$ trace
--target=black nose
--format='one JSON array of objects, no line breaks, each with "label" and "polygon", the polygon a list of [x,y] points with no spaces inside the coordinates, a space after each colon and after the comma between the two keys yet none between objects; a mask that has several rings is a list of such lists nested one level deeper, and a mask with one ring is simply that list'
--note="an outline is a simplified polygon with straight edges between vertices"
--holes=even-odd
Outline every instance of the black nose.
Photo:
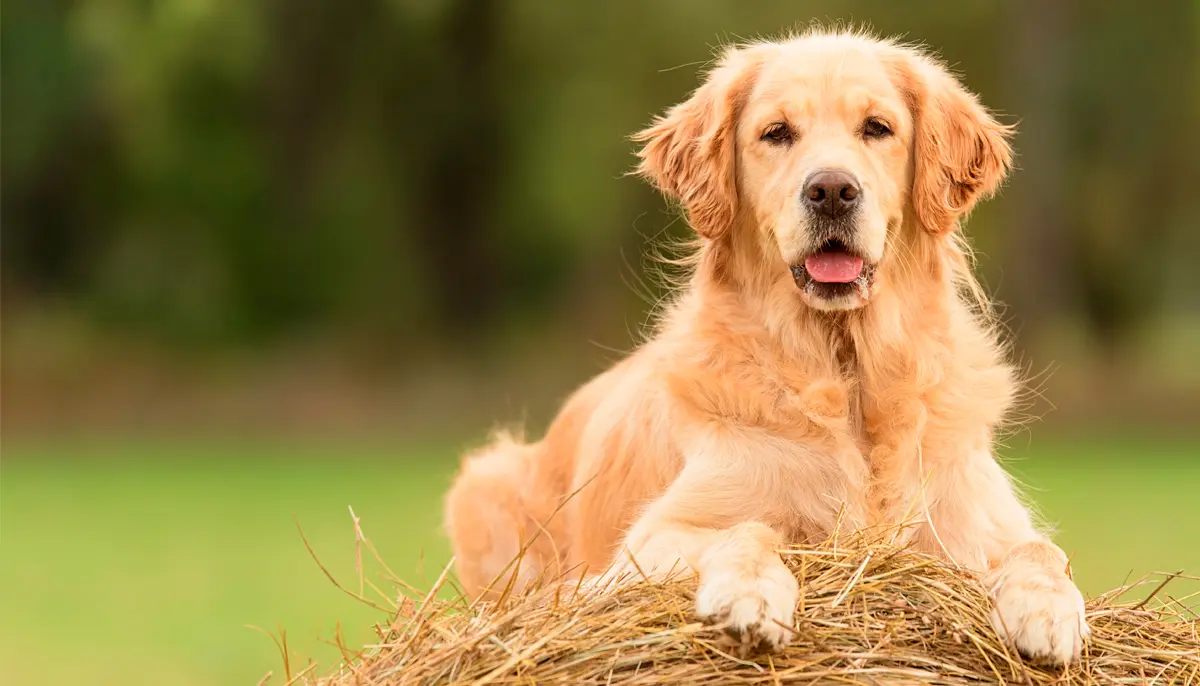
[{"label": "black nose", "polygon": [[860,187],[849,173],[837,170],[822,170],[813,174],[809,179],[804,189],[805,200],[812,212],[831,219],[840,217],[851,211],[857,203],[860,192]]}]

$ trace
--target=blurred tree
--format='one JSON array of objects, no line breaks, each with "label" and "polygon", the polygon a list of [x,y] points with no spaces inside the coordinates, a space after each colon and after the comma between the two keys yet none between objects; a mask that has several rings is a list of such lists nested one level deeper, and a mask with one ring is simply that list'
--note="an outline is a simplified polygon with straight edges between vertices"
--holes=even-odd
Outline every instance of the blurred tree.
[{"label": "blurred tree", "polygon": [[407,142],[423,152],[411,225],[422,227],[419,235],[429,263],[432,280],[429,295],[435,299],[438,322],[445,333],[471,337],[492,324],[504,290],[497,253],[490,249],[487,239],[500,187],[497,178],[508,165],[501,135],[504,128],[505,109],[496,66],[500,35],[498,0],[449,0],[432,30],[438,49],[425,64],[428,71],[421,88],[411,94],[410,106],[421,113],[411,125]]},{"label": "blurred tree", "polygon": [[1005,293],[1028,340],[1033,340],[1063,320],[1078,318],[1109,360],[1117,360],[1128,340],[1159,313],[1168,280],[1170,259],[1162,253],[1172,233],[1181,232],[1192,201],[1187,187],[1198,173],[1196,150],[1200,150],[1200,115],[1193,102],[1173,97],[1177,87],[1174,65],[1194,64],[1200,51],[1193,22],[1188,21],[1197,6],[1187,0],[1158,3],[1154,12],[1130,13],[1122,3],[1061,1],[1053,3],[1012,2],[1006,5],[1017,47],[1010,51],[1009,90],[1014,93],[1013,110],[1020,113],[1018,173],[1013,180],[1013,219],[1007,228]]},{"label": "blurred tree", "polygon": [[1200,82],[1186,77],[1200,67],[1200,6],[1192,0],[1165,0],[1135,13],[1114,0],[911,2],[856,1],[742,4],[704,0],[567,4],[529,0],[386,0],[240,3],[229,0],[79,0],[13,4],[0,28],[3,82],[2,266],[6,311],[66,305],[105,327],[197,344],[222,344],[310,335],[359,336],[394,346],[486,342],[505,332],[560,321],[622,329],[646,307],[620,279],[623,262],[636,266],[644,235],[687,233],[649,189],[621,176],[633,164],[626,136],[689,91],[716,44],[783,31],[810,18],[870,19],[876,28],[937,47],[987,103],[1019,122],[1019,171],[1003,199],[984,207],[971,226],[1022,339],[1033,344],[1063,326],[1078,326],[1113,357],[1121,356],[1130,336],[1169,307],[1172,317],[1197,304],[1187,247],[1194,249],[1200,201],[1189,185],[1200,175]]},{"label": "blurred tree", "polygon": [[1071,76],[1068,56],[1073,48],[1073,36],[1080,9],[1076,0],[1046,3],[1029,0],[1018,0],[1006,4],[1015,47],[1005,55],[1010,65],[1009,89],[1015,92],[1012,110],[1021,114],[1017,141],[1019,173],[1014,178],[1012,219],[1005,228],[1008,256],[1004,281],[1006,296],[1020,318],[1020,332],[1030,337],[1043,331],[1069,307],[1078,278],[1071,252],[1077,245],[1072,236],[1079,232],[1069,199],[1073,190],[1070,178],[1071,142],[1064,133],[1070,129],[1069,115],[1062,106]]},{"label": "blurred tree", "polygon": [[19,3],[7,8],[6,19],[0,27],[0,69],[7,96],[3,100],[3,230],[1,234],[5,291],[33,298],[55,298],[76,294],[87,285],[89,259],[100,237],[88,214],[103,212],[107,196],[115,190],[109,180],[114,161],[112,132],[97,105],[86,62],[63,21],[67,3]]},{"label": "blurred tree", "polygon": [[1079,181],[1069,197],[1083,200],[1070,203],[1084,229],[1078,233],[1082,310],[1093,336],[1110,360],[1117,360],[1133,334],[1158,313],[1164,299],[1170,260],[1164,252],[1172,233],[1184,231],[1185,204],[1193,201],[1195,180],[1200,176],[1200,113],[1186,97],[1179,97],[1179,67],[1196,63],[1200,43],[1189,17],[1200,10],[1195,1],[1180,0],[1155,4],[1155,12],[1130,12],[1123,3],[1106,3],[1093,7],[1079,20],[1080,33],[1071,62],[1073,76],[1071,97],[1060,104],[1070,125],[1066,131],[1075,145],[1073,174]]}]

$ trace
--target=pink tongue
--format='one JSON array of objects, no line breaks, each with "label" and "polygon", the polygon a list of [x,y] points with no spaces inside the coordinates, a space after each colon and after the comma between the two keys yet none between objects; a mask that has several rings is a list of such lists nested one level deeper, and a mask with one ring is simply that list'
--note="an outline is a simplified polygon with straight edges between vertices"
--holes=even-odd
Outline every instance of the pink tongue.
[{"label": "pink tongue", "polygon": [[806,258],[804,265],[809,274],[815,281],[825,283],[846,283],[854,281],[861,274],[863,266],[862,258],[842,252],[822,252]]}]

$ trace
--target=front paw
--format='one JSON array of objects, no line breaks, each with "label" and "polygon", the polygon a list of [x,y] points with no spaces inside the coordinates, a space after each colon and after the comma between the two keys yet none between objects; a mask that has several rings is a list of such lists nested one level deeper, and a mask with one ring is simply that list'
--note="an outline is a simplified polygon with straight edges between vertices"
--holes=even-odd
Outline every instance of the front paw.
[{"label": "front paw", "polygon": [[988,583],[994,600],[991,622],[1002,637],[1006,637],[1023,656],[1035,662],[1059,666],[1068,664],[1079,657],[1085,640],[1090,636],[1090,629],[1086,623],[1083,596],[1066,574],[1036,564],[1019,562],[1006,565],[991,575]]},{"label": "front paw", "polygon": [[765,560],[750,572],[736,565],[707,570],[701,580],[696,599],[696,611],[701,620],[723,629],[727,640],[721,642],[742,656],[760,650],[775,650],[789,643],[793,635],[794,614],[799,595],[799,585],[795,577],[776,555],[773,560]]}]

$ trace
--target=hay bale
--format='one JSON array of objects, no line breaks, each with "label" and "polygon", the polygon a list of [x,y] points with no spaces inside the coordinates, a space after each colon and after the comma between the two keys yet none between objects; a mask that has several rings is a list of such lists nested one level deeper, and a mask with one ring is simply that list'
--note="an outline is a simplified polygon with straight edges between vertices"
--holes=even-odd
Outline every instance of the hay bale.
[{"label": "hay bale", "polygon": [[802,584],[794,642],[780,653],[741,659],[721,649],[721,630],[695,622],[692,612],[695,581],[676,579],[653,583],[640,580],[597,592],[580,592],[566,584],[522,594],[506,593],[498,602],[438,601],[434,594],[403,604],[379,643],[320,682],[326,686],[369,684],[620,684],[643,686],[672,684],[892,683],[1165,684],[1200,683],[1200,647],[1195,612],[1160,593],[1152,602],[1120,600],[1135,584],[1089,601],[1087,615],[1094,632],[1081,660],[1065,669],[1042,668],[1023,661],[990,627],[990,600],[976,579],[936,559],[858,535],[849,540],[785,551],[784,558]]}]

